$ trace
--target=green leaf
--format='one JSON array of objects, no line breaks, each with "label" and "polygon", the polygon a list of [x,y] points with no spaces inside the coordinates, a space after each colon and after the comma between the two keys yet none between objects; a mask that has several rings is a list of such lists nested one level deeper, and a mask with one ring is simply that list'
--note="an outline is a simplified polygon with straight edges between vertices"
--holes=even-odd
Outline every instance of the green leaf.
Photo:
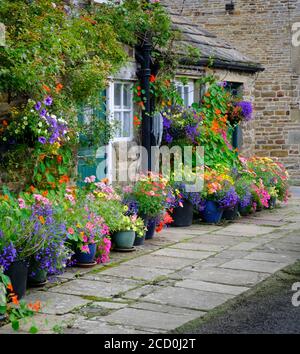
[{"label": "green leaf", "polygon": [[38,328],[35,326],[31,326],[29,330],[29,331],[31,334],[35,334],[38,333]]},{"label": "green leaf", "polygon": [[12,328],[16,331],[18,331],[20,326],[19,323],[19,321],[15,320],[11,322]]}]

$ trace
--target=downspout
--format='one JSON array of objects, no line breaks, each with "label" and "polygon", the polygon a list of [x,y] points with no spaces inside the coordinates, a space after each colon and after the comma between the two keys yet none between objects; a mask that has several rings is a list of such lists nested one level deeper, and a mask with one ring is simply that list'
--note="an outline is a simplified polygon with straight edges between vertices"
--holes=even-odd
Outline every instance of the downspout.
[{"label": "downspout", "polygon": [[143,165],[143,169],[149,171],[151,170],[151,129],[152,129],[151,125],[152,121],[151,116],[151,106],[150,87],[151,65],[151,54],[152,46],[148,35],[141,47],[141,54],[143,59],[141,62],[141,70],[140,74],[142,91],[144,90],[143,98],[144,98],[144,109],[142,113],[142,145],[146,150],[148,156],[142,156]]}]

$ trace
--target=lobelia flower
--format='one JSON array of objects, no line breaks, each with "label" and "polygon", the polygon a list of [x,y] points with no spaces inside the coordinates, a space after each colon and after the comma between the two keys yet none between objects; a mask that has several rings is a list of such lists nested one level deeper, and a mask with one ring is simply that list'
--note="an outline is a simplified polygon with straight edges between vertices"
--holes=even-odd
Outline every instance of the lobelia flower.
[{"label": "lobelia flower", "polygon": [[252,119],[252,115],[253,111],[252,103],[248,101],[241,101],[237,103],[236,102],[236,106],[240,107],[242,111],[242,114],[246,121],[250,121]]},{"label": "lobelia flower", "polygon": [[224,197],[219,200],[219,204],[221,208],[228,209],[232,209],[238,204],[239,200],[238,194],[236,192],[233,186],[227,192]]},{"label": "lobelia flower", "polygon": [[43,145],[47,143],[47,141],[45,137],[39,137],[38,140],[42,145],[43,143]]},{"label": "lobelia flower", "polygon": [[46,117],[47,112],[46,109],[43,108],[40,112],[40,116],[42,117]]},{"label": "lobelia flower", "polygon": [[41,109],[42,105],[40,101],[38,101],[35,105],[34,107],[36,111],[39,111]]},{"label": "lobelia flower", "polygon": [[51,97],[49,96],[45,98],[44,103],[46,106],[51,106],[53,101]]}]

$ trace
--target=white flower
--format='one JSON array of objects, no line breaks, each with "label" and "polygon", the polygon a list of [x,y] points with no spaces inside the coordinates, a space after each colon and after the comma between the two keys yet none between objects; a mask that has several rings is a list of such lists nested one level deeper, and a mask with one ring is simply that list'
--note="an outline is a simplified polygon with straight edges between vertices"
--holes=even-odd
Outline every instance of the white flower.
[{"label": "white flower", "polygon": [[56,119],[57,117],[57,116],[53,114],[52,113],[51,118]]},{"label": "white flower", "polygon": [[40,127],[44,126],[43,125],[42,122],[39,122],[38,125]]}]

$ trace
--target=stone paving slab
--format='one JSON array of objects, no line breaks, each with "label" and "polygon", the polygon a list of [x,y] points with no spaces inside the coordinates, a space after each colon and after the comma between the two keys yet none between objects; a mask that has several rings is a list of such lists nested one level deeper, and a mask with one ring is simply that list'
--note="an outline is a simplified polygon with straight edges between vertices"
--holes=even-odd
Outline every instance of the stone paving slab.
[{"label": "stone paving slab", "polygon": [[174,272],[174,270],[158,268],[151,268],[139,267],[131,265],[125,263],[115,267],[111,268],[100,273],[102,275],[107,275],[130,279],[130,278],[135,279],[141,279],[149,281],[153,280],[159,277],[166,276]]},{"label": "stone paving slab", "polygon": [[202,310],[209,310],[217,306],[234,297],[234,295],[216,293],[176,287],[166,287],[158,290],[146,296],[143,300],[146,301],[169,305],[179,307]]},{"label": "stone paving slab", "polygon": [[252,252],[243,258],[246,258],[244,259],[259,260],[266,261],[281,262],[285,263],[286,262],[294,262],[298,259],[300,258],[300,254],[288,255],[289,254],[277,253],[272,253],[256,251],[257,252]]},{"label": "stone paving slab", "polygon": [[204,267],[200,268],[197,268],[190,270],[189,274],[184,274],[185,279],[192,279],[205,281],[223,284],[245,286],[249,287],[263,280],[269,276],[269,274],[243,270],[228,269],[224,268],[214,267]]},{"label": "stone paving slab", "polygon": [[193,242],[194,239],[191,239],[189,242],[179,243],[169,247],[171,248],[185,250],[204,251],[218,252],[223,250],[226,249],[226,246],[212,244],[198,243]]},{"label": "stone paving slab", "polygon": [[230,250],[234,250],[247,251],[252,250],[262,245],[263,244],[269,242],[265,240],[263,242],[255,241],[242,242],[236,245],[229,248],[227,249]]},{"label": "stone paving slab", "polygon": [[181,281],[176,283],[175,286],[190,289],[219,293],[225,294],[238,295],[248,290],[249,290],[249,288],[241,286],[237,286],[227,285],[216,283],[207,282],[203,281],[186,279],[186,280]]},{"label": "stone paving slab", "polygon": [[83,306],[91,302],[80,297],[66,294],[56,294],[54,297],[51,292],[41,291],[33,291],[26,295],[26,302],[33,303],[37,301],[41,301],[41,313],[47,314],[60,315],[70,312],[76,308]]},{"label": "stone paving slab", "polygon": [[126,327],[119,325],[112,325],[104,322],[105,316],[104,318],[86,319],[81,318],[76,320],[72,328],[78,329],[84,333],[89,334],[148,334],[152,332],[136,329],[132,326],[133,325]]},{"label": "stone paving slab", "polygon": [[282,268],[286,267],[289,263],[272,262],[243,259],[235,259],[228,262],[220,266],[224,268],[237,269],[246,270],[265,273],[269,273],[271,274],[277,271]]},{"label": "stone paving slab", "polygon": [[179,316],[176,314],[164,313],[132,308],[126,308],[115,312],[111,315],[108,316],[104,319],[108,322],[111,323],[134,326],[134,327],[145,328],[157,329],[158,331],[163,330],[171,330],[184,324],[185,323],[190,321],[201,316],[201,313],[197,312],[193,313],[183,313]]},{"label": "stone paving slab", "polygon": [[34,326],[38,328],[38,334],[49,334],[58,333],[53,329],[55,328],[59,331],[63,331],[66,327],[71,326],[74,322],[77,316],[73,314],[68,314],[60,316],[55,315],[43,314],[36,314],[33,318],[21,319],[20,322],[20,327],[19,331],[14,331],[10,324],[0,327],[0,333],[7,334],[28,334],[31,327]]},{"label": "stone paving slab", "polygon": [[195,262],[195,260],[193,259],[188,259],[171,257],[161,256],[147,255],[129,261],[125,264],[130,265],[131,265],[139,267],[146,267],[150,269],[155,268],[160,268],[174,270],[178,270],[182,268]]},{"label": "stone paving slab", "polygon": [[56,286],[48,290],[54,293],[59,293],[76,295],[83,296],[91,296],[101,298],[108,298],[124,292],[134,288],[140,284],[133,280],[128,280],[125,282],[120,282],[120,281],[112,283],[97,281],[81,279],[76,279],[62,285]]},{"label": "stone paving slab", "polygon": [[244,241],[244,238],[236,237],[228,235],[218,234],[220,233],[215,234],[213,231],[213,233],[209,235],[205,235],[198,238],[193,238],[192,241],[194,243],[219,245],[224,247],[227,246],[234,245],[240,242]]},{"label": "stone paving slab", "polygon": [[194,310],[183,308],[166,305],[162,305],[154,303],[146,302],[136,302],[130,305],[131,308],[146,310],[155,312],[166,313],[171,313],[171,314],[179,316],[189,314],[195,316],[195,318],[199,317],[203,315],[203,311]]},{"label": "stone paving slab", "polygon": [[271,227],[259,226],[255,224],[251,224],[247,225],[240,223],[234,223],[214,233],[216,234],[225,235],[223,234],[234,235],[239,235],[239,237],[254,237],[258,235],[261,235],[269,233],[275,230],[273,229],[275,228]]},{"label": "stone paving slab", "polygon": [[184,258],[189,259],[200,260],[205,259],[215,254],[214,252],[197,251],[189,250],[180,250],[168,248],[166,248],[153,252],[152,255],[154,256],[158,255],[159,256],[163,256],[179,258]]}]

